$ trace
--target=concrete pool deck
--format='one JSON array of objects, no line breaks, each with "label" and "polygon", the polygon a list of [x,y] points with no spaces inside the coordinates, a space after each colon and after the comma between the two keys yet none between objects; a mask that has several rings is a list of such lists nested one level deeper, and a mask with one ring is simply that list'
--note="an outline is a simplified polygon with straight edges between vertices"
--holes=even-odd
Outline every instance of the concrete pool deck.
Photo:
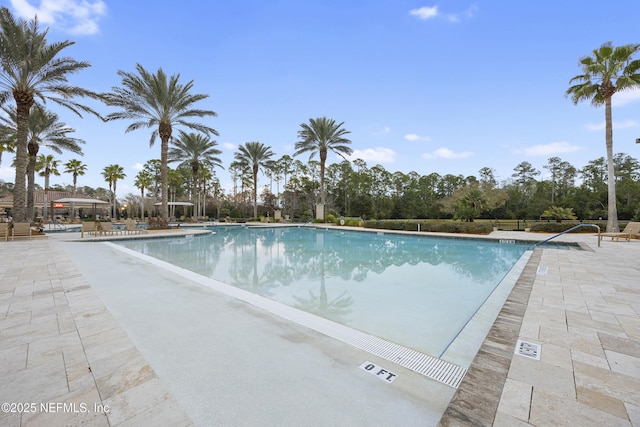
[{"label": "concrete pool deck", "polygon": [[[640,241],[620,242],[603,241],[599,249],[594,235],[563,235],[557,240],[582,242],[592,251],[536,250],[457,391],[402,367],[208,289],[172,273],[159,270],[101,244],[68,242],[80,233],[56,233],[44,239],[0,243],[0,403],[9,403],[0,412],[1,426],[40,425],[276,425],[475,425],[640,425]],[[358,367],[366,360],[399,375],[392,384],[383,381]],[[513,353],[517,338],[540,345],[540,361]],[[490,238],[540,240],[549,236],[495,231]]]}]

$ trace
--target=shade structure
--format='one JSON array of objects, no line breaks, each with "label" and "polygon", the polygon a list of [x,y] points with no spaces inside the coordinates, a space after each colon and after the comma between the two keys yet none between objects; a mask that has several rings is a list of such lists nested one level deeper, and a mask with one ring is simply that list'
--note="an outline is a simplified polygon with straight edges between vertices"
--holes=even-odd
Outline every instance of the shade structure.
[{"label": "shade structure", "polygon": [[73,208],[92,207],[93,209],[93,217],[96,218],[96,206],[99,204],[109,204],[111,203],[99,199],[91,198],[69,197],[67,198],[62,198],[50,201],[53,209],[54,204],[62,203],[63,204],[72,204]]},{"label": "shade structure", "polygon": [[108,204],[110,203],[102,200],[90,198],[60,198],[62,199],[58,199],[51,201],[54,203],[69,203],[86,204],[90,205],[103,204]]},{"label": "shade structure", "polygon": [[[193,203],[189,202],[167,202],[167,205],[170,206],[193,206]],[[160,202],[153,204],[156,206],[160,206],[163,204]]]}]

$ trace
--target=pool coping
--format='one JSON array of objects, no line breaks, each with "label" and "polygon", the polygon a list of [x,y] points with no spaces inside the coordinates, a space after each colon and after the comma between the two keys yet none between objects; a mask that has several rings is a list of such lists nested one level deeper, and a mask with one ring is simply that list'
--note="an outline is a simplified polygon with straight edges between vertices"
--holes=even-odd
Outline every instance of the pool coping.
[{"label": "pool coping", "polygon": [[470,425],[492,425],[495,418],[509,370],[523,320],[542,254],[542,248],[537,248],[533,252],[489,332],[443,415],[438,425],[443,427],[463,424]]}]

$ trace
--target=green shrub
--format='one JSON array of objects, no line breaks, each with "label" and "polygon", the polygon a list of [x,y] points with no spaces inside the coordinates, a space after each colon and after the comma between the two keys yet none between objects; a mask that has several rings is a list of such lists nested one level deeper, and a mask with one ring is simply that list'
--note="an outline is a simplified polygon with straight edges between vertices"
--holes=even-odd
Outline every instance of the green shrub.
[{"label": "green shrub", "polygon": [[[360,219],[354,218],[348,218],[344,220],[344,225],[347,226],[358,227],[362,226],[362,222]],[[340,222],[339,220],[338,223]]]},{"label": "green shrub", "polygon": [[491,223],[487,222],[470,222],[448,221],[437,220],[425,221],[391,220],[372,220],[368,221],[364,221],[364,227],[368,228],[394,230],[418,231],[418,224],[421,232],[440,232],[455,233],[478,234],[489,234],[493,229]]},{"label": "green shrub", "polygon": [[[579,224],[574,223],[566,222],[561,223],[553,222],[548,222],[544,223],[535,223],[531,225],[530,230],[532,232],[559,233],[561,233]],[[573,233],[593,233],[598,231],[595,227],[581,227],[577,229],[570,232]],[[603,233],[606,229],[606,222],[600,221],[595,221],[591,223],[599,226]],[[620,228],[622,229],[625,224],[620,222]]]}]

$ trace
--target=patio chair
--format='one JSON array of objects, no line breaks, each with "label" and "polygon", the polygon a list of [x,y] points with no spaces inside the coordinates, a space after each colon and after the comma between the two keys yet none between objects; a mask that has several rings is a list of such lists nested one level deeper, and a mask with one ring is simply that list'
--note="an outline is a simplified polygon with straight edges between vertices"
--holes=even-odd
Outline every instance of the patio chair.
[{"label": "patio chair", "polygon": [[0,236],[4,237],[5,242],[6,241],[8,240],[9,232],[9,223],[5,222],[0,222]]},{"label": "patio chair", "polygon": [[139,228],[138,229],[135,222],[131,220],[127,220],[125,223],[125,232],[128,234],[142,234],[147,231]]},{"label": "patio chair", "polygon": [[88,235],[92,234],[96,237],[98,232],[96,222],[92,221],[90,222],[84,222],[82,223],[81,234],[81,238],[83,238],[85,233],[90,234]]},{"label": "patio chair", "polygon": [[605,237],[611,237],[612,241],[615,239],[615,241],[619,241],[620,238],[624,238],[627,242],[633,237],[635,238],[640,237],[640,222],[629,222],[624,229],[620,232],[609,232],[600,234],[601,241]]},{"label": "patio chair", "polygon": [[118,229],[113,227],[113,223],[111,222],[98,222],[98,230],[100,234],[120,234],[121,230]]},{"label": "patio chair", "polygon": [[15,237],[26,237],[30,240],[32,235],[31,224],[27,222],[22,223],[18,222],[14,222],[13,227],[11,232],[12,240],[13,241]]}]

